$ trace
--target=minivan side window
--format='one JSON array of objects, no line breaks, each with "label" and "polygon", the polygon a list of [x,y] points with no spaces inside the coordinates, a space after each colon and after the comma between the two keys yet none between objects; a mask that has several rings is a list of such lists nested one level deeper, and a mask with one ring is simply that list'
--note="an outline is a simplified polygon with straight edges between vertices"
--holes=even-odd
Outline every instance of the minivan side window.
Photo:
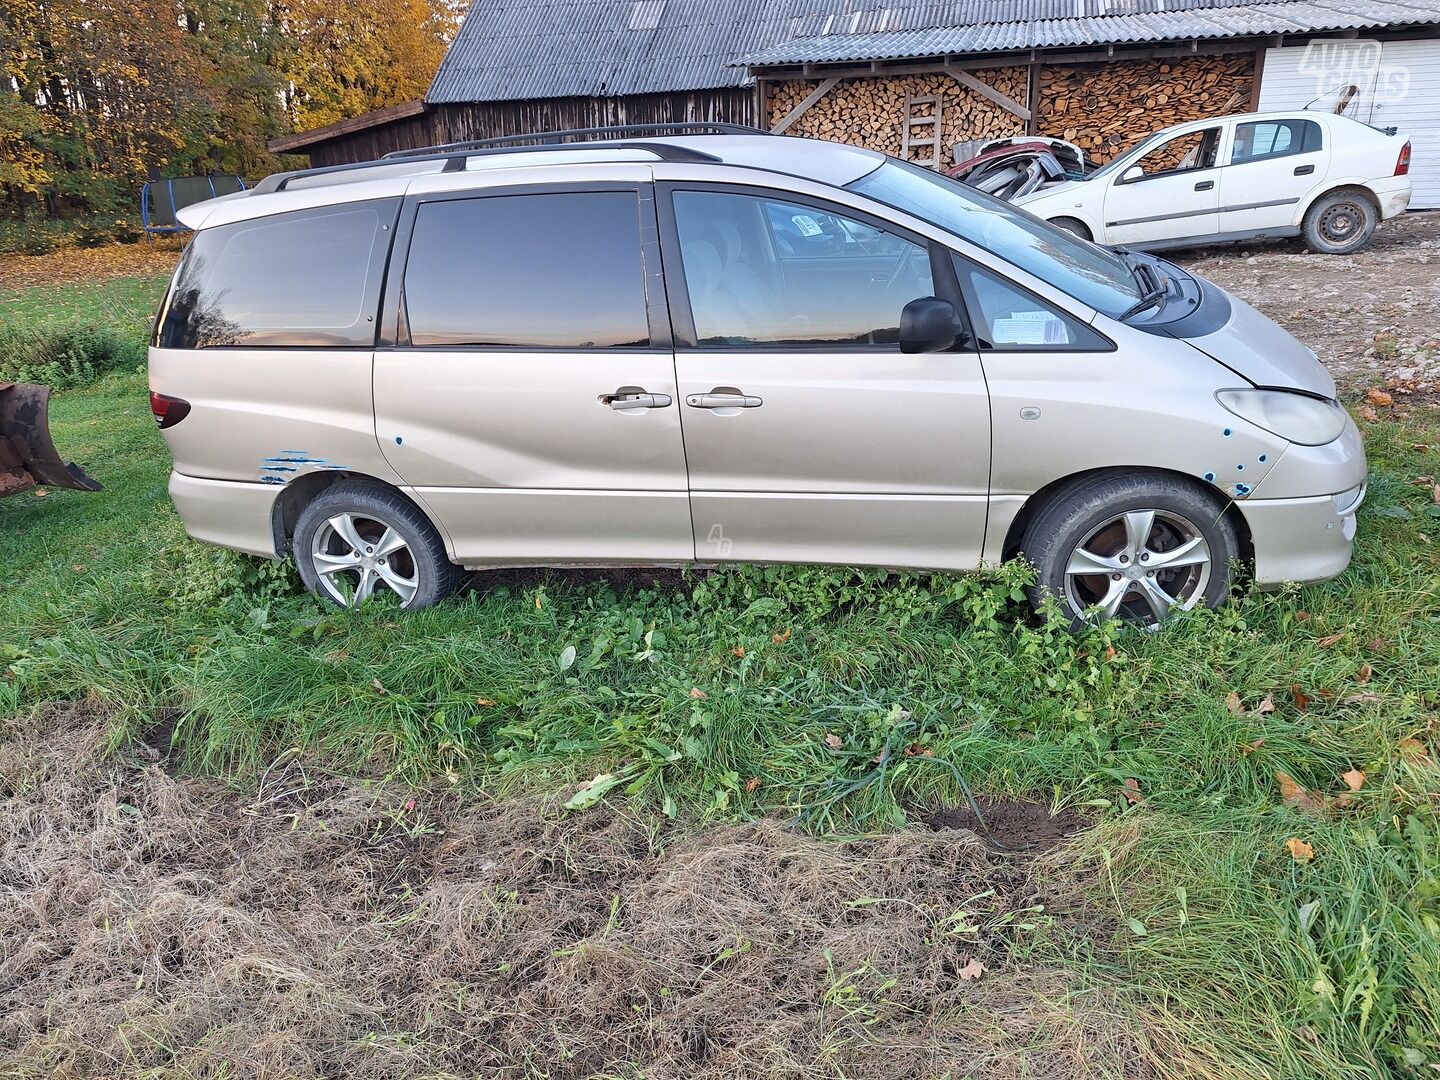
[{"label": "minivan side window", "polygon": [[160,348],[195,349],[226,346],[267,347],[373,347],[376,311],[384,261],[400,200],[377,200],[249,219],[198,231],[186,251],[154,338]]},{"label": "minivan side window", "polygon": [[1293,119],[1259,121],[1237,124],[1230,162],[1234,164],[1319,150],[1323,146],[1320,125],[1313,120]]},{"label": "minivan side window", "polygon": [[404,278],[404,302],[412,345],[422,347],[486,346],[579,349],[649,346],[649,336],[640,235],[639,199],[635,191],[596,191],[472,197],[424,202],[417,209]]},{"label": "minivan side window", "polygon": [[897,235],[825,209],[740,193],[679,191],[673,194],[674,213],[697,342],[701,346],[865,346],[897,343],[901,311],[910,300],[934,294],[928,248]]},{"label": "minivan side window", "polygon": [[1090,327],[1052,306],[1047,302],[996,274],[957,255],[953,258],[962,290],[971,309],[981,351],[1109,351],[1113,345]]}]

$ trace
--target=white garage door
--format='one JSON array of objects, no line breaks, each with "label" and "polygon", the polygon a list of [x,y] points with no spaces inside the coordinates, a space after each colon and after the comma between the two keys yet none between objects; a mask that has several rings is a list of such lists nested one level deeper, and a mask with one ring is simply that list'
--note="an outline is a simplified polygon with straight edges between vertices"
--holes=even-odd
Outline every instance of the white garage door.
[{"label": "white garage door", "polygon": [[1409,41],[1379,42],[1367,40],[1320,42],[1312,50],[1302,46],[1266,50],[1259,101],[1261,111],[1303,108],[1319,97],[1316,108],[1333,108],[1342,87],[1353,85],[1359,89],[1345,114],[1380,127],[1396,126],[1412,140],[1412,208],[1440,208],[1440,112],[1435,103],[1440,100],[1440,38]]}]

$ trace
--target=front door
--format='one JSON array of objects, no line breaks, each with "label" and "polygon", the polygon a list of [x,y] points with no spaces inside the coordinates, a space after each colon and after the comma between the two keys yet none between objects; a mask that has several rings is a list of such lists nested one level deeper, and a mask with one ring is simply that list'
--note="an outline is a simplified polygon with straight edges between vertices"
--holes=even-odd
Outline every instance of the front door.
[{"label": "front door", "polygon": [[408,205],[397,247],[409,256],[391,275],[391,289],[402,290],[395,344],[377,351],[374,368],[375,432],[387,459],[447,532],[454,559],[469,564],[689,561],[694,555],[676,382],[655,242],[653,205],[649,185],[617,184],[526,192],[421,196]]},{"label": "front door", "polygon": [[1216,126],[1179,134],[1148,150],[1114,177],[1104,202],[1105,242],[1112,245],[1132,244],[1137,246],[1219,233],[1220,199],[1218,157],[1223,126]]},{"label": "front door", "polygon": [[[897,344],[900,312],[909,300],[945,292],[927,243],[850,210],[778,193],[695,185],[659,195],[672,316],[676,329],[676,362],[698,560],[811,562],[968,569],[979,563],[986,519],[990,438],[988,398],[974,348],[929,354],[902,355]],[[683,263],[683,281],[670,269]]]},{"label": "front door", "polygon": [[1240,233],[1289,227],[1295,219],[1300,200],[1327,176],[1330,148],[1324,143],[1319,123],[1301,118],[1279,118],[1237,123],[1227,165],[1220,172],[1220,232]]}]

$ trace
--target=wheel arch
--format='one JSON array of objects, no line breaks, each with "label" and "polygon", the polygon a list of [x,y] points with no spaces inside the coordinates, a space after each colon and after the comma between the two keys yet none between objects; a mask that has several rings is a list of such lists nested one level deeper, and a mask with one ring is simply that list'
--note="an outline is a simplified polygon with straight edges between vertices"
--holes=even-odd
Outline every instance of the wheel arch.
[{"label": "wheel arch", "polygon": [[273,504],[271,512],[271,526],[277,555],[283,558],[290,552],[297,523],[306,506],[320,494],[339,483],[347,481],[362,481],[386,490],[411,504],[435,529],[448,546],[448,535],[427,509],[399,487],[369,474],[351,470],[322,470],[307,473],[287,483]]},{"label": "wheel arch", "polygon": [[1080,227],[1083,231],[1083,238],[1093,242],[1095,238],[1095,232],[1092,226],[1084,219],[1073,214],[1057,214],[1052,217],[1047,218],[1047,223],[1054,225],[1059,228],[1067,228],[1059,222],[1072,222]]},{"label": "wheel arch", "polygon": [[1383,214],[1379,198],[1369,187],[1360,182],[1341,182],[1327,185],[1304,200],[1295,221],[1295,225],[1302,227],[1312,208],[1321,200],[1332,195],[1352,192],[1365,198],[1377,215],[1377,226]]},{"label": "wheel arch", "polygon": [[1019,554],[1026,529],[1040,512],[1072,487],[1099,476],[1125,476],[1148,475],[1176,479],[1211,498],[1220,514],[1231,512],[1242,560],[1247,568],[1253,567],[1253,544],[1250,528],[1240,504],[1228,498],[1213,486],[1180,471],[1150,466],[1108,466],[1086,470],[1055,479],[1029,496],[1009,524],[1001,550],[1001,561],[1009,561]]}]

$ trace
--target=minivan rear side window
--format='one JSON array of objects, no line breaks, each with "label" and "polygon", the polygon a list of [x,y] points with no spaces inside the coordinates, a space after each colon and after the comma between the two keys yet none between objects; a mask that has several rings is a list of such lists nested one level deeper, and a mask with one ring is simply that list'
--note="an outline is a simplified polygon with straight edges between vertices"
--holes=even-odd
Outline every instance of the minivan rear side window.
[{"label": "minivan rear side window", "polygon": [[418,206],[404,276],[404,301],[411,345],[434,347],[484,346],[565,349],[647,347],[649,335],[640,234],[639,198],[634,191],[579,191],[458,198],[426,202]]},{"label": "minivan rear side window", "polygon": [[188,245],[154,340],[160,348],[193,349],[228,346],[265,347],[372,347],[375,339],[375,319],[384,262],[399,199],[370,201],[267,216],[201,230]]}]

